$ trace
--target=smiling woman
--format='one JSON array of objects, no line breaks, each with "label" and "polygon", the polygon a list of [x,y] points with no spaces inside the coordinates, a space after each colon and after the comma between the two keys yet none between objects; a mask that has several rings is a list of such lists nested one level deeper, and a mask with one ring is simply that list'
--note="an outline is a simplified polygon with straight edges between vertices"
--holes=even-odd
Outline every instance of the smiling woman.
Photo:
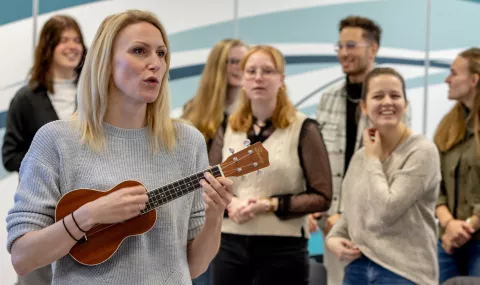
[{"label": "smiling woman", "polygon": [[[43,27],[40,36],[35,52],[34,64],[31,70],[31,74],[28,85],[19,90],[11,102],[7,119],[6,131],[2,151],[5,168],[10,171],[18,171],[22,160],[30,145],[35,134],[42,125],[54,120],[68,118],[75,111],[76,85],[86,50],[79,26],[75,20],[69,16],[57,15],[48,20]],[[29,119],[25,121],[27,114]]]},{"label": "smiling woman", "polygon": [[[8,171],[19,171],[21,162],[30,146],[35,135],[42,126],[52,121],[60,119],[67,119],[74,111],[76,107],[76,86],[86,49],[80,27],[73,18],[63,15],[58,15],[49,19],[44,25],[41,31],[38,44],[36,48],[34,61],[28,85],[21,88],[12,99],[8,113],[6,128],[2,150],[3,164]],[[42,285],[51,283],[51,269],[49,265],[19,278],[20,284],[37,284]]]},{"label": "smiling woman", "polygon": [[369,119],[371,127],[365,130],[363,136],[363,148],[356,152],[352,158],[342,185],[344,193],[345,210],[327,237],[327,246],[341,260],[349,263],[345,269],[344,285],[357,284],[371,284],[373,275],[378,284],[438,284],[438,271],[436,249],[436,226],[434,211],[441,179],[439,154],[434,144],[419,134],[413,134],[403,121],[406,112],[407,102],[404,79],[398,72],[390,68],[376,68],[366,75],[360,104],[363,112]]}]

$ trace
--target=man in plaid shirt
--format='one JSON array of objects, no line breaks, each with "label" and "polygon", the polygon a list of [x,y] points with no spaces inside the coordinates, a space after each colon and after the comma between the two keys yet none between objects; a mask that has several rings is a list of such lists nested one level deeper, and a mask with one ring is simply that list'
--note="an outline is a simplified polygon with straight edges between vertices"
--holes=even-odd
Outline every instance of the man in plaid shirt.
[{"label": "man in plaid shirt", "polygon": [[[317,110],[316,118],[322,128],[322,134],[328,152],[333,178],[333,195],[331,207],[328,212],[323,215],[324,222],[323,231],[325,237],[338,219],[343,210],[341,200],[341,184],[353,154],[361,145],[363,129],[369,125],[365,116],[361,114],[359,106],[362,90],[362,84],[367,73],[373,69],[377,53],[380,45],[381,29],[376,23],[367,18],[356,16],[350,16],[341,20],[339,24],[339,39],[335,47],[339,62],[345,75],[345,79],[331,87],[322,94]],[[328,285],[342,285],[344,266],[325,246],[324,262],[328,272]]]}]

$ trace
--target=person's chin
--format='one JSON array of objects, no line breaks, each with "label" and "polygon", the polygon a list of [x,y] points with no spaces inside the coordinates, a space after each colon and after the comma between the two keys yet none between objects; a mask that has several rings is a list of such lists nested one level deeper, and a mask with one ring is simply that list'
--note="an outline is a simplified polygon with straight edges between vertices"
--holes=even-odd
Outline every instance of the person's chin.
[{"label": "person's chin", "polygon": [[395,128],[399,123],[399,121],[397,120],[389,120],[387,121],[383,121],[379,122],[376,124],[375,125],[377,129],[386,129]]},{"label": "person's chin", "polygon": [[241,88],[242,86],[242,85],[241,81],[233,80],[230,83],[229,81],[229,86],[233,88]]},{"label": "person's chin", "polygon": [[259,93],[261,92],[256,92],[250,96],[250,99],[254,101],[264,101],[269,99],[269,96],[267,94]]},{"label": "person's chin", "polygon": [[155,101],[158,97],[158,92],[155,93],[151,92],[146,92],[144,93],[139,95],[139,101],[141,101],[148,104],[151,103],[155,102]]},{"label": "person's chin", "polygon": [[451,100],[458,100],[458,97],[453,94],[449,93],[448,95],[448,99]]},{"label": "person's chin", "polygon": [[77,64],[72,64],[71,62],[67,62],[69,63],[66,63],[62,65],[64,67],[62,68],[69,69],[74,69],[78,66],[78,62]]},{"label": "person's chin", "polygon": [[342,72],[346,75],[348,76],[351,72],[351,69],[347,67],[348,68],[342,67]]}]

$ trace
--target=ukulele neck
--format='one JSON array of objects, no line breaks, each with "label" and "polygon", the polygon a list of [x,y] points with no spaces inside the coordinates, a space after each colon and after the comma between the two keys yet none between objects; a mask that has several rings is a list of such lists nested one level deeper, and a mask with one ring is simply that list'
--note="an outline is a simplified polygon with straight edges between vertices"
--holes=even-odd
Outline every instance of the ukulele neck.
[{"label": "ukulele neck", "polygon": [[211,173],[215,177],[219,177],[224,175],[220,166],[216,164],[216,166],[181,179],[169,184],[153,190],[146,192],[149,198],[145,209],[141,211],[141,214],[148,212],[160,206],[185,195],[194,191],[201,187],[200,182],[201,179],[205,179],[204,173],[207,172]]}]

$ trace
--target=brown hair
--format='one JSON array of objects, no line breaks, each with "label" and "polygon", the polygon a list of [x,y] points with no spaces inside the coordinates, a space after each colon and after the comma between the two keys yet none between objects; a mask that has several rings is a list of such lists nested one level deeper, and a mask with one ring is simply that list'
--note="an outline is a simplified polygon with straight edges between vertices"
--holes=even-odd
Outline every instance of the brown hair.
[{"label": "brown hair", "polygon": [[339,26],[339,33],[345,28],[350,27],[355,27],[360,28],[364,30],[363,35],[364,38],[370,41],[374,41],[379,47],[380,45],[381,35],[382,31],[380,26],[372,20],[368,18],[364,17],[356,16],[348,16],[340,21]]},{"label": "brown hair", "polygon": [[361,97],[363,101],[366,101],[366,97],[368,93],[369,85],[370,81],[374,78],[381,75],[390,75],[394,76],[399,79],[402,85],[402,91],[404,95],[405,101],[408,101],[407,98],[405,83],[404,79],[401,74],[396,71],[395,69],[387,67],[378,67],[380,68],[375,68],[367,74],[364,80],[362,88],[362,93]]},{"label": "brown hair", "polygon": [[[465,120],[464,109],[460,102],[456,103],[454,107],[446,114],[440,123],[435,134],[434,139],[435,142],[440,151],[444,152],[451,149],[465,138],[467,127],[473,121],[474,134],[476,145],[477,156],[480,158],[480,144],[479,131],[480,127],[479,123],[480,109],[480,80],[476,87],[476,93],[471,111],[467,118]],[[459,56],[467,60],[468,62],[468,69],[471,75],[476,74],[480,76],[480,48],[471,48],[460,53]]]},{"label": "brown hair", "polygon": [[64,15],[56,15],[49,19],[44,25],[41,31],[38,44],[36,47],[34,57],[34,63],[31,71],[31,75],[28,83],[30,88],[34,89],[39,88],[46,88],[50,93],[54,93],[53,84],[53,76],[51,69],[53,62],[55,48],[59,44],[63,32],[68,29],[73,29],[78,33],[83,50],[83,54],[78,67],[76,68],[77,76],[76,81],[78,80],[78,76],[80,73],[86,53],[86,48],[80,28],[77,22],[72,17]]},{"label": "brown hair", "polygon": [[237,39],[226,39],[219,42],[214,46],[209,55],[205,65],[197,92],[195,96],[185,107],[185,112],[182,117],[192,123],[203,135],[207,142],[214,137],[215,133],[222,122],[224,118],[223,114],[228,84],[227,79],[227,67],[228,55],[231,49],[238,46],[246,46],[243,42]]},{"label": "brown hair", "polygon": [[[296,114],[296,109],[290,101],[287,94],[285,86],[282,86],[278,91],[276,108],[272,117],[272,123],[274,127],[279,129],[286,128],[293,122]],[[241,100],[239,107],[230,117],[229,122],[232,130],[237,131],[247,132],[253,123],[253,118],[251,106],[251,102],[246,95],[243,88],[240,92]],[[256,46],[251,49],[241,61],[240,66],[241,70],[244,71],[247,60],[253,53],[262,52],[270,56],[275,66],[276,71],[284,75],[285,65],[285,61],[281,52],[277,49],[271,46],[260,45],[262,46]]]}]

